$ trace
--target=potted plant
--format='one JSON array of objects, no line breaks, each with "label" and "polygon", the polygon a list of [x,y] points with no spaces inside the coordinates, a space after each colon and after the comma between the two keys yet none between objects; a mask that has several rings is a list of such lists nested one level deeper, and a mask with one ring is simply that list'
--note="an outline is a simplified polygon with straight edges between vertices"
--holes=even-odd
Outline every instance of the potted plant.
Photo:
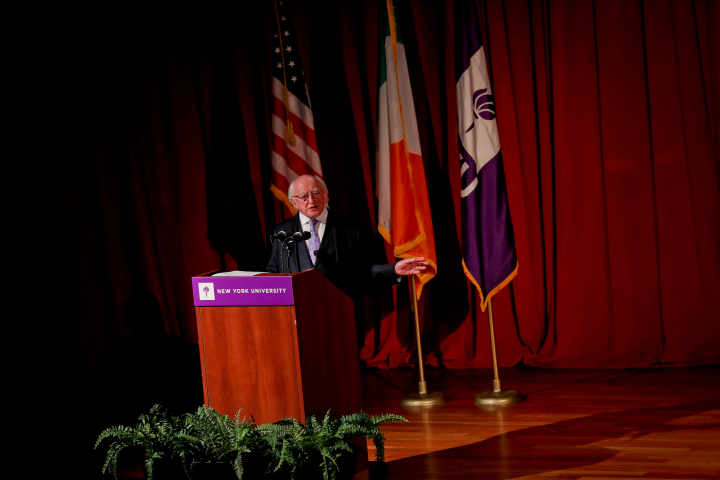
[{"label": "potted plant", "polygon": [[143,414],[139,416],[139,423],[134,427],[127,427],[123,426],[111,427],[100,433],[95,445],[95,449],[106,439],[112,439],[103,468],[103,473],[110,472],[117,478],[117,467],[120,455],[124,451],[130,449],[143,451],[145,459],[144,468],[148,479],[161,478],[177,478],[177,474],[182,472],[181,461],[173,459],[175,453],[184,428],[184,419],[168,414],[167,410],[159,405],[155,405],[148,415]]},{"label": "potted plant", "polygon": [[267,472],[292,479],[317,477],[321,473],[323,480],[336,480],[339,474],[352,479],[354,452],[348,440],[357,437],[372,439],[376,448],[376,457],[378,461],[384,461],[384,436],[379,430],[379,425],[384,422],[408,422],[400,415],[388,414],[372,417],[362,412],[337,419],[332,419],[329,411],[321,422],[311,415],[307,416],[305,426],[291,417],[277,423],[260,425],[258,429],[269,447],[272,458],[269,463]]},{"label": "potted plant", "polygon": [[255,478],[264,473],[265,467],[263,457],[266,452],[265,446],[255,423],[240,417],[240,410],[234,418],[219,413],[211,407],[202,406],[194,413],[186,415],[186,429],[178,435],[182,438],[177,443],[177,454],[183,461],[185,468],[193,478],[215,478],[219,480],[236,477],[241,480],[245,478]]},{"label": "potted plant", "polygon": [[354,451],[349,441],[356,437],[372,439],[375,445],[377,461],[384,462],[384,436],[379,429],[380,423],[408,421],[399,415],[389,414],[370,416],[362,412],[337,419],[331,418],[329,411],[320,422],[313,415],[307,416],[305,426],[292,417],[276,423],[259,425],[240,417],[240,411],[233,419],[209,407],[200,407],[197,412],[180,417],[170,416],[165,409],[156,404],[147,415],[140,415],[138,424],[134,427],[111,427],[102,432],[96,442],[95,449],[106,439],[112,439],[103,468],[103,473],[109,472],[116,476],[120,454],[127,449],[141,450],[145,457],[144,466],[148,479],[181,478],[222,480],[227,479],[266,478],[275,479],[322,478],[326,480],[337,480],[354,475]]}]

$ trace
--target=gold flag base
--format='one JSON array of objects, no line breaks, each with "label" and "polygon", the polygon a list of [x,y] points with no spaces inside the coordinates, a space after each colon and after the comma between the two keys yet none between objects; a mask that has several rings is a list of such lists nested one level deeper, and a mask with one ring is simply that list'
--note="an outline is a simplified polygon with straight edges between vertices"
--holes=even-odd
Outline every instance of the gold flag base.
[{"label": "gold flag base", "polygon": [[489,405],[506,405],[519,402],[525,400],[527,396],[516,390],[502,390],[501,382],[498,378],[493,381],[493,391],[486,391],[479,394],[475,397],[474,403],[479,406],[482,405],[486,406]]},{"label": "gold flag base", "polygon": [[419,384],[419,393],[408,394],[401,399],[400,404],[407,407],[426,407],[439,405],[444,403],[449,399],[441,392],[427,393],[426,381],[421,381]]},{"label": "gold flag base", "polygon": [[505,390],[500,392],[490,391],[482,392],[476,396],[474,401],[475,405],[507,405],[519,402],[524,400],[528,397],[516,390]]}]

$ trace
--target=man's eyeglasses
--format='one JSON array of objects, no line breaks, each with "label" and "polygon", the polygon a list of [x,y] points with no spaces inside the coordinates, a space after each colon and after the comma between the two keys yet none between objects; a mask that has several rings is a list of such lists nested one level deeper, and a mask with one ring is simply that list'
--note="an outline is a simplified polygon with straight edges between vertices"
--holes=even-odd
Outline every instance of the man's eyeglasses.
[{"label": "man's eyeglasses", "polygon": [[320,198],[319,197],[324,192],[318,191],[313,191],[308,194],[300,195],[296,195],[290,198],[296,198],[302,201],[303,202],[307,202],[311,194],[314,199]]}]

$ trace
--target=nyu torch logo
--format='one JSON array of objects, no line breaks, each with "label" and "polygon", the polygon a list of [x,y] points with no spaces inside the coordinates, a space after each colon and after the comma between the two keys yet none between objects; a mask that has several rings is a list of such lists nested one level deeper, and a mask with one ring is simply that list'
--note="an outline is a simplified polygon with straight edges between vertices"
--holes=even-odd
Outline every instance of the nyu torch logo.
[{"label": "nyu torch logo", "polygon": [[[475,121],[479,118],[489,121],[495,119],[496,115],[493,95],[489,93],[487,87],[474,92],[473,99],[473,114]],[[474,122],[472,123],[465,133],[468,133],[474,126]]]},{"label": "nyu torch logo", "polygon": [[214,287],[213,283],[198,283],[199,295],[200,300],[215,300],[215,294]]},{"label": "nyu torch logo", "polygon": [[[473,115],[472,122],[460,137],[461,197],[464,198],[473,193],[478,186],[478,176],[481,169],[499,153],[500,147],[496,129],[496,109],[493,96],[488,86],[483,88],[473,89],[472,104],[468,105],[468,100],[463,101],[465,108],[471,107]],[[466,109],[462,118],[466,123],[471,120]],[[477,130],[472,130],[477,122],[481,124]]]}]

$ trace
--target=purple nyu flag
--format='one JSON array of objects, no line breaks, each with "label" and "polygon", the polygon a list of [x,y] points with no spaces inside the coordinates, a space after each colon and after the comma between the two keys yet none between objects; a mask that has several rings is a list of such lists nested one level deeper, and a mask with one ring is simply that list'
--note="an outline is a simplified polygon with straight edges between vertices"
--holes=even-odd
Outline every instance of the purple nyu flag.
[{"label": "purple nyu flag", "polygon": [[454,8],[458,123],[460,154],[463,265],[466,274],[478,289],[483,312],[492,296],[511,281],[517,273],[517,261],[497,128],[494,99],[491,91],[484,51],[481,40],[479,22],[474,0],[456,0]]}]

